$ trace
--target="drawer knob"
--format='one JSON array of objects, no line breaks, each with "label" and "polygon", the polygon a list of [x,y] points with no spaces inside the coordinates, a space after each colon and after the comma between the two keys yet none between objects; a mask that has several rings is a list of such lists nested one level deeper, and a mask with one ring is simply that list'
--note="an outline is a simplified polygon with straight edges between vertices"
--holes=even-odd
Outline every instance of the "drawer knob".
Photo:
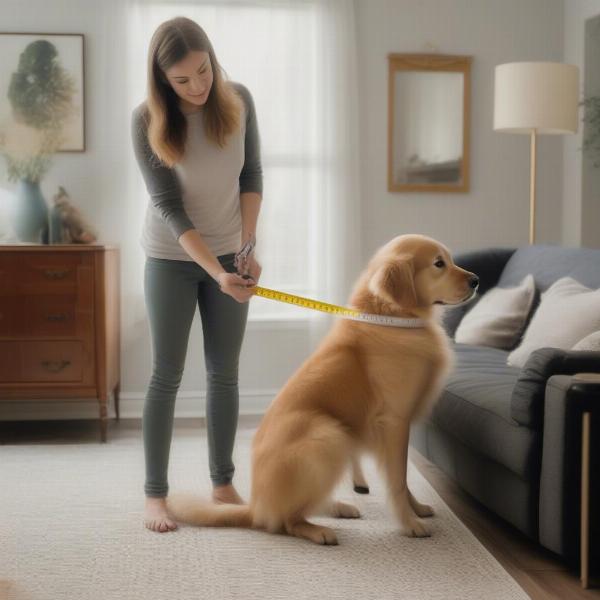
[{"label": "drawer knob", "polygon": [[45,269],[44,272],[47,278],[52,279],[62,279],[67,276],[67,274],[71,271],[68,269]]},{"label": "drawer knob", "polygon": [[48,361],[46,360],[41,363],[48,371],[54,372],[58,372],[62,370],[72,363],[70,360],[54,361]]},{"label": "drawer knob", "polygon": [[48,314],[46,318],[47,318],[48,321],[57,322],[55,321],[60,321],[65,322],[68,318],[68,314],[66,313],[58,313],[54,314]]}]

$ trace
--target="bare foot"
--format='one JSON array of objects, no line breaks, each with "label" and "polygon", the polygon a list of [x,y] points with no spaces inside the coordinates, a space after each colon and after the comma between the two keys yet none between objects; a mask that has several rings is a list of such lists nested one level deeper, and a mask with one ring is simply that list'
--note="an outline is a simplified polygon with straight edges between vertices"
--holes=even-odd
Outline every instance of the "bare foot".
[{"label": "bare foot", "polygon": [[232,484],[226,484],[228,485],[215,486],[213,490],[212,496],[213,502],[218,503],[241,504],[245,504],[244,500],[240,497],[235,489]]},{"label": "bare foot", "polygon": [[166,507],[166,499],[164,498],[146,497],[144,520],[144,524],[148,529],[159,532],[165,532],[177,529],[177,524],[168,515]]}]

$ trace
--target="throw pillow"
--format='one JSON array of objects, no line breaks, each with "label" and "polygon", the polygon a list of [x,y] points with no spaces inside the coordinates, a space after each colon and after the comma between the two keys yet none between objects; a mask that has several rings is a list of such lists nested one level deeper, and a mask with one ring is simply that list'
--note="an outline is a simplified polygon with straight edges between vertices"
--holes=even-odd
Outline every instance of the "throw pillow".
[{"label": "throw pillow", "polygon": [[531,308],[535,293],[535,284],[533,276],[529,273],[517,287],[509,288],[494,287],[483,295],[479,301],[462,319],[455,333],[455,342],[465,344],[487,346],[502,349],[511,349],[518,342]]},{"label": "throw pillow", "polygon": [[521,343],[514,351],[509,354],[507,362],[510,366],[522,367],[533,350],[543,347],[552,347],[564,349],[571,349],[575,343],[591,333],[600,329],[600,289],[592,290],[570,277],[565,277],[558,280],[542,294],[540,304],[532,319]]},{"label": "throw pillow", "polygon": [[600,331],[596,331],[588,335],[578,342],[573,346],[572,350],[583,351],[600,351]]}]

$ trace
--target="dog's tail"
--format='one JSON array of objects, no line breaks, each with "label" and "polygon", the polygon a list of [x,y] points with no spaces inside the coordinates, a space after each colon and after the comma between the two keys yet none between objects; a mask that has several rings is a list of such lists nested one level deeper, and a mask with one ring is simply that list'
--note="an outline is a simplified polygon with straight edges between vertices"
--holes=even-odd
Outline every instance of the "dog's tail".
[{"label": "dog's tail", "polygon": [[217,504],[195,494],[179,492],[168,496],[166,500],[167,508],[170,515],[179,522],[200,526],[226,527],[252,528],[253,519],[250,506],[235,504]]}]

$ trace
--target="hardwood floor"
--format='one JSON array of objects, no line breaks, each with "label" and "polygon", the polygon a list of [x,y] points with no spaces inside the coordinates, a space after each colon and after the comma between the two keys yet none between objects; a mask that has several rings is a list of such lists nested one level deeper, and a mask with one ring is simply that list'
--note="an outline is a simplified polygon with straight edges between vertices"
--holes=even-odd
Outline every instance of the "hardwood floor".
[{"label": "hardwood floor", "polygon": [[[578,573],[570,571],[551,553],[542,549],[507,524],[465,493],[437,467],[428,461],[415,451],[411,450],[411,459],[444,501],[478,539],[534,600],[569,600],[600,599],[600,580],[592,580],[593,589],[583,590],[580,586]],[[73,443],[99,443],[99,424],[91,420],[74,420],[70,421],[44,421],[0,422],[0,444]],[[123,419],[119,422],[111,421],[109,425],[108,440],[130,436],[140,437],[142,420],[132,419]],[[205,426],[203,419],[177,419],[175,423],[175,434]],[[260,417],[240,416],[239,427],[253,429],[259,424]],[[482,598],[486,592],[482,589]]]}]

